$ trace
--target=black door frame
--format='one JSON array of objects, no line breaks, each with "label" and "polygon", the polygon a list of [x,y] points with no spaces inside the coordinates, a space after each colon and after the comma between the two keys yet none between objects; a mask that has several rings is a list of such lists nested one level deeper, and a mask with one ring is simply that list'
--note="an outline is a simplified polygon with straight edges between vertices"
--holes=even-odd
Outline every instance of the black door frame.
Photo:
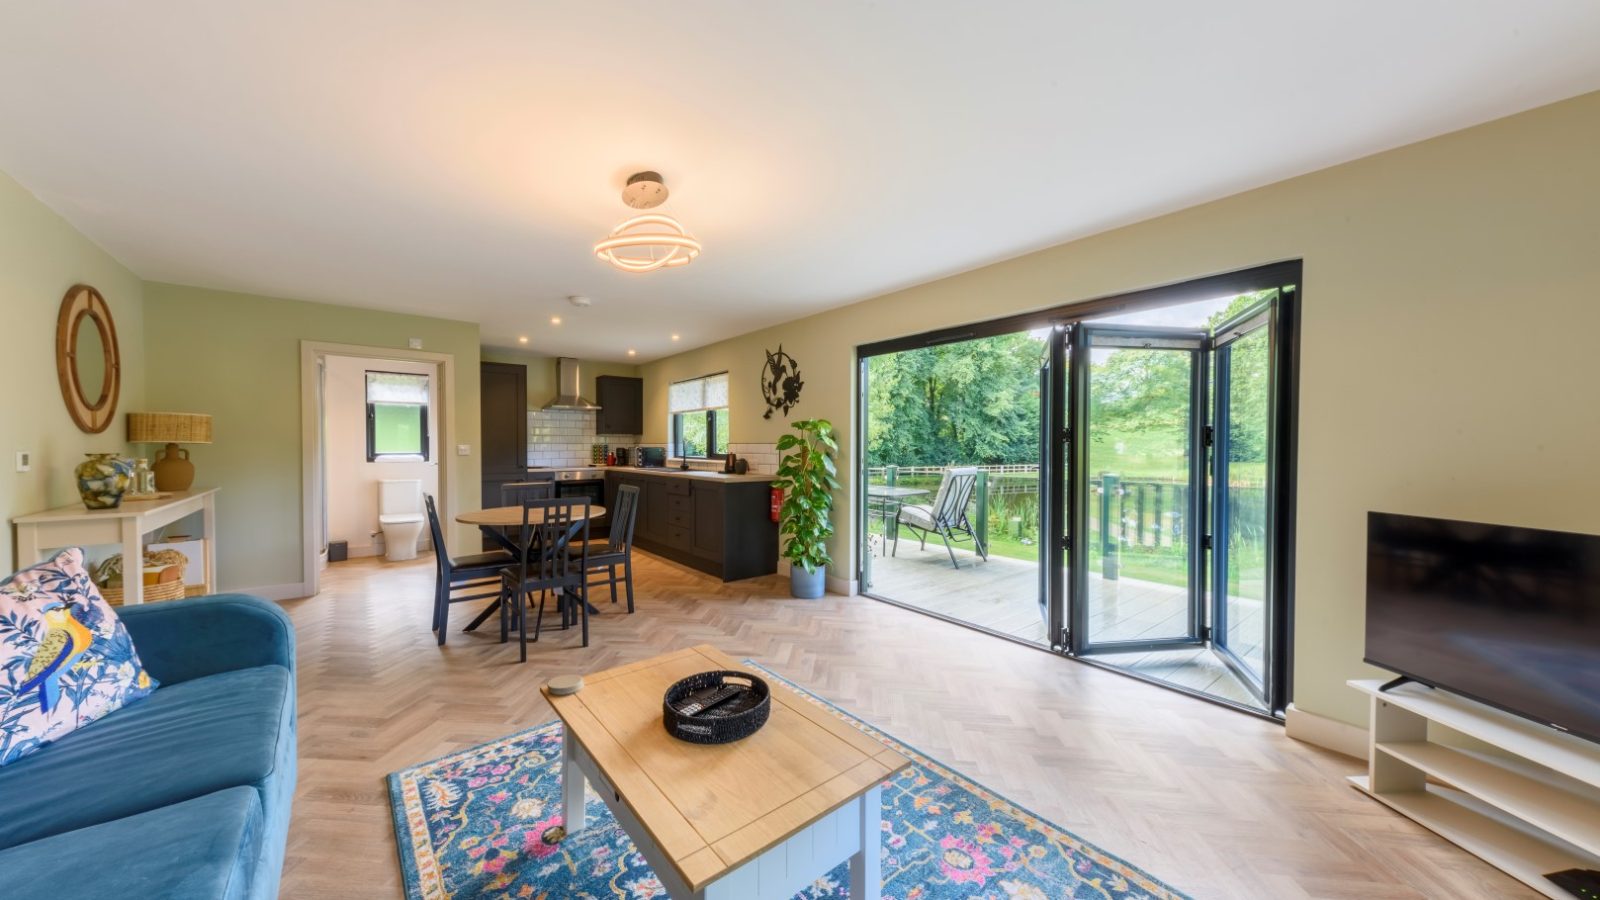
[{"label": "black door frame", "polygon": [[[1038,311],[857,345],[857,401],[854,419],[858,436],[867,434],[868,359],[872,356],[1049,326],[1062,354],[1051,368],[1055,375],[1040,385],[1057,388],[1052,397],[1087,411],[1087,353],[1077,378],[1067,370],[1067,361],[1080,356],[1082,329],[1077,326],[1084,320],[1267,289],[1280,290],[1270,315],[1274,365],[1272,375],[1276,446],[1269,451],[1276,479],[1269,492],[1270,534],[1275,553],[1270,554],[1267,581],[1270,601],[1269,648],[1277,650],[1268,662],[1265,700],[1269,713],[1085,656],[1069,653],[1070,636],[1064,622],[1051,625],[1052,645],[1049,650],[1116,673],[1237,710],[1279,719],[1293,696],[1293,653],[1296,460],[1298,444],[1298,392],[1303,262],[1297,259],[1093,299]],[[1085,504],[1074,486],[1083,479],[1086,454],[1081,454],[1070,424],[1045,435],[1049,456],[1040,463],[1056,462],[1067,475],[1042,492],[1042,504],[1057,510],[1056,523],[1083,522]],[[1047,564],[1051,558],[1070,561],[1079,542],[1062,527],[1043,541],[1041,563],[1058,576],[1040,579],[1041,586],[1048,589],[1047,610],[1066,610],[1066,584],[1060,573],[1073,567]],[[858,442],[855,479],[857,575],[863,577],[866,524],[866,452]],[[875,599],[1035,648],[1038,644],[865,591]],[[1064,408],[1052,421],[1062,424],[1066,419]],[[1051,432],[1049,423],[1041,421],[1041,430]]]}]

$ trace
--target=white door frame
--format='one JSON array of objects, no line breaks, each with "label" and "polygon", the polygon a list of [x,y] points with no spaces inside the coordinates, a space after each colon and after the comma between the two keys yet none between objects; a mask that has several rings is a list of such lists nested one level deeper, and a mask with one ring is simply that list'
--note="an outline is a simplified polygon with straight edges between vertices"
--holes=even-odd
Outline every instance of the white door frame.
[{"label": "white door frame", "polygon": [[430,419],[440,424],[438,479],[438,508],[442,523],[451,522],[456,509],[448,461],[451,457],[449,450],[456,445],[456,413],[453,393],[456,379],[453,355],[418,350],[301,340],[301,359],[302,503],[303,583],[304,596],[314,596],[320,589],[319,549],[317,545],[317,521],[323,502],[322,478],[316,477],[324,463],[318,438],[320,426],[318,416],[321,403],[317,373],[319,363],[329,357],[349,357],[435,363],[439,373],[436,395],[438,409],[430,412]]}]

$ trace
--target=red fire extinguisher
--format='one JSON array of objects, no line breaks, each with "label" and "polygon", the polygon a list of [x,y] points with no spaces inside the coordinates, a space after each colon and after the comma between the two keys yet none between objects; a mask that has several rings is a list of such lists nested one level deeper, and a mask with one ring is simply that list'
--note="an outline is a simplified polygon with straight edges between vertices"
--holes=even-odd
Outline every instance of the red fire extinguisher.
[{"label": "red fire extinguisher", "polygon": [[773,487],[770,491],[770,518],[773,523],[778,523],[780,520],[780,511],[783,499],[783,489],[778,487]]}]

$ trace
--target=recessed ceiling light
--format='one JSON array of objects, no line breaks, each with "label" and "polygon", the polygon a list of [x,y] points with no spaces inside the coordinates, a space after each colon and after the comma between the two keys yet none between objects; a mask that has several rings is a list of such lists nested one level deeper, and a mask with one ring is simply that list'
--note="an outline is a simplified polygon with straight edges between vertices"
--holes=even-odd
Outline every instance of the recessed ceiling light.
[{"label": "recessed ceiling light", "polygon": [[527,336],[519,336],[518,339],[519,343],[525,344],[528,343],[529,339]]},{"label": "recessed ceiling light", "polygon": [[561,318],[558,316],[552,316],[550,320],[552,325],[557,325],[561,324]]},{"label": "recessed ceiling light", "polygon": [[636,350],[631,348],[627,350],[627,355],[632,356],[636,356]]},{"label": "recessed ceiling light", "polygon": [[671,341],[680,341],[680,335],[678,334],[671,334]]}]

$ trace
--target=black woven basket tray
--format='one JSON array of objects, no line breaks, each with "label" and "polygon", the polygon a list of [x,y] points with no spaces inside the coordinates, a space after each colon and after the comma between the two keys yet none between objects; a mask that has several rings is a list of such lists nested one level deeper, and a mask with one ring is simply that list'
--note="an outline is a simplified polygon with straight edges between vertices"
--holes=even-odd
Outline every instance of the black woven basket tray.
[{"label": "black woven basket tray", "polygon": [[[753,734],[765,724],[770,714],[770,688],[761,678],[747,672],[732,670],[719,670],[695,674],[673,684],[664,696],[663,719],[666,731],[677,739],[700,744],[722,744],[740,740]],[[718,692],[725,688],[729,690],[725,697]]]}]

